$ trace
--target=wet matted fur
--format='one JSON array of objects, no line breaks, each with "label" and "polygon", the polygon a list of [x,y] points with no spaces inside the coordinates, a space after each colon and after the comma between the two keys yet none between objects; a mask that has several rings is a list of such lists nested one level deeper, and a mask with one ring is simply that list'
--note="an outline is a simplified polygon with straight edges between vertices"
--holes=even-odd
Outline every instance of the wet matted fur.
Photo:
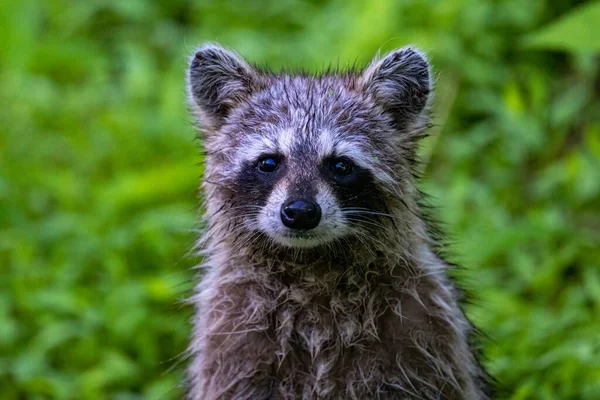
[{"label": "wet matted fur", "polygon": [[[415,185],[415,148],[428,129],[432,85],[429,65],[423,53],[409,46],[374,59],[364,70],[328,71],[321,74],[274,74],[251,65],[234,52],[210,43],[199,48],[192,57],[188,73],[189,98],[206,152],[203,184],[206,230],[199,244],[204,257],[203,274],[192,300],[196,309],[188,375],[188,397],[194,399],[489,399],[487,378],[468,339],[474,330],[459,306],[460,292],[448,276],[449,265],[435,252],[436,244],[428,229]],[[284,202],[298,197],[318,204],[322,214],[317,227],[310,230],[289,229],[281,221],[280,210]],[[260,165],[266,162],[274,168],[265,172]]]}]

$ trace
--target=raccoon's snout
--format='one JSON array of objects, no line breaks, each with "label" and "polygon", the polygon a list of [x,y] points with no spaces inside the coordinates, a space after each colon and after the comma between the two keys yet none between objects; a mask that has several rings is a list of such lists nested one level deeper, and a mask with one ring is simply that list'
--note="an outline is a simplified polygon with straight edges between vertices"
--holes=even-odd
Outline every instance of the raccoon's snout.
[{"label": "raccoon's snout", "polygon": [[288,228],[302,230],[309,230],[318,226],[321,218],[321,208],[316,202],[303,199],[297,199],[295,200],[289,200],[282,205],[280,213],[283,224]]}]

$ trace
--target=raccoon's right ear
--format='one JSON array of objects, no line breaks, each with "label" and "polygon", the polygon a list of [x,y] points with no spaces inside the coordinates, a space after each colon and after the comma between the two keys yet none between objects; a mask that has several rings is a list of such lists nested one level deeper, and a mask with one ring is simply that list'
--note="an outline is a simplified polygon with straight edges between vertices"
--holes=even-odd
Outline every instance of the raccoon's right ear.
[{"label": "raccoon's right ear", "polygon": [[187,84],[189,99],[194,110],[198,115],[201,126],[206,129],[219,129],[226,117],[233,108],[249,96],[257,89],[259,77],[257,72],[242,58],[234,52],[215,44],[209,43],[200,47],[191,58],[187,79]]}]

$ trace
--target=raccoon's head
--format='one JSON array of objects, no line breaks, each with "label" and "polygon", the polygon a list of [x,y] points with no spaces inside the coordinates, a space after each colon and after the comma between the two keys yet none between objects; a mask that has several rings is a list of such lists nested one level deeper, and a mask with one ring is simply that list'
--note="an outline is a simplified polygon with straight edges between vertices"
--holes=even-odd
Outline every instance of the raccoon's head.
[{"label": "raccoon's head", "polygon": [[214,231],[223,231],[247,243],[261,241],[293,248],[310,248],[353,237],[376,243],[387,227],[401,225],[401,214],[414,194],[410,172],[416,141],[425,131],[431,84],[429,66],[422,53],[411,47],[402,48],[374,61],[362,71],[329,72],[319,75],[295,74],[274,74],[255,68],[235,53],[210,43],[200,48],[192,57],[188,75],[189,98],[202,132],[207,155],[204,185],[207,197],[207,212],[209,224]]}]

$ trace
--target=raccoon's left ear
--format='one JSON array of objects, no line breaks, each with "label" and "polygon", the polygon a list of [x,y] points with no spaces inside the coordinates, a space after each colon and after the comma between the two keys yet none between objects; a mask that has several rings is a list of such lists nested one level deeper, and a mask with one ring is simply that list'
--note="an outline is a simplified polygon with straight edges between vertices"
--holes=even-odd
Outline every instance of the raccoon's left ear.
[{"label": "raccoon's left ear", "polygon": [[373,97],[386,111],[390,112],[398,128],[402,130],[410,130],[422,128],[426,121],[425,117],[432,89],[430,67],[425,54],[413,47],[407,46],[388,53],[382,58],[375,58],[362,74],[361,79],[364,90],[370,93]]},{"label": "raccoon's left ear", "polygon": [[244,59],[234,52],[212,43],[207,43],[200,47],[191,58],[187,79],[190,102],[199,119],[202,129],[211,131],[218,130],[222,125],[224,121],[234,107],[246,99],[257,89],[259,78],[258,74]]}]

